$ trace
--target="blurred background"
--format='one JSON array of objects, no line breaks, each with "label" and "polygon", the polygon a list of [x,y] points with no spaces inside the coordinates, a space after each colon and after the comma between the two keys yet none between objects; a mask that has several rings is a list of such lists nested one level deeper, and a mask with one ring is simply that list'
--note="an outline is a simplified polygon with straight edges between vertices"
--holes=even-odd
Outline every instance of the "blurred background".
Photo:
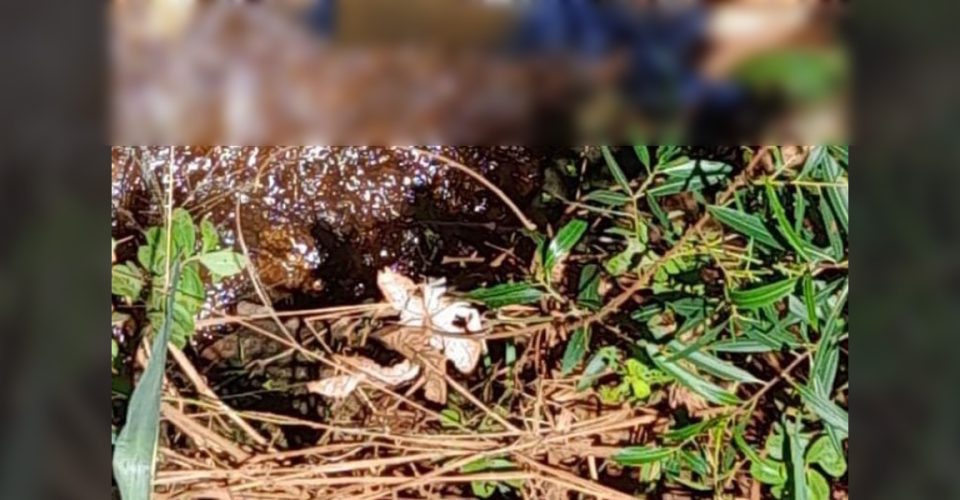
[{"label": "blurred background", "polygon": [[356,0],[294,0],[290,1],[114,0],[109,13],[113,144],[303,144],[308,143],[359,144],[556,144],[628,142],[705,144],[758,143],[843,143],[847,138],[846,115],[849,75],[842,34],[846,3],[736,0],[705,2],[550,0],[526,1]]}]

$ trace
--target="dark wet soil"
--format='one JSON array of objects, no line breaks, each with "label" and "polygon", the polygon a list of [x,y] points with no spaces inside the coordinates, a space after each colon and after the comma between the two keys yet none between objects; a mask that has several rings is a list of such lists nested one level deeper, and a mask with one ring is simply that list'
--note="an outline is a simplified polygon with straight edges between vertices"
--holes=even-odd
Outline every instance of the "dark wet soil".
[{"label": "dark wet soil", "polygon": [[[281,309],[353,303],[376,297],[375,271],[387,265],[413,276],[447,276],[451,282],[479,280],[481,268],[487,280],[512,273],[510,260],[495,269],[483,264],[516,244],[519,222],[495,195],[468,176],[408,148],[357,147],[175,147],[115,147],[112,156],[112,230],[115,240],[134,235],[134,241],[117,248],[120,260],[134,256],[141,229],[162,223],[164,187],[172,170],[173,205],[186,207],[197,220],[210,216],[226,244],[239,250],[238,227],[263,284]],[[525,148],[505,147],[501,148],[430,148],[465,164],[486,177],[523,208],[528,208],[539,192],[545,154]],[[212,287],[206,307],[226,310],[253,292],[249,280],[243,275]],[[475,261],[461,264],[454,261],[465,256]]]}]

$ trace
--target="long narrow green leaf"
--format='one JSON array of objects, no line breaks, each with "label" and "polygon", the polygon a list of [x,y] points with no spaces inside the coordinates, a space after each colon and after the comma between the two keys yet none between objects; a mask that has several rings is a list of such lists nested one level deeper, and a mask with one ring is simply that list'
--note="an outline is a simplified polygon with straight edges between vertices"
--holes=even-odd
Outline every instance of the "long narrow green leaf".
[{"label": "long narrow green leaf", "polygon": [[[700,351],[694,351],[687,354],[683,359],[686,359],[702,370],[713,375],[723,379],[744,383],[762,383],[762,381],[754,376],[750,373],[732,364]],[[668,345],[673,349],[682,352],[687,349],[686,345],[678,340],[671,340]]]},{"label": "long narrow green leaf", "polygon": [[[849,234],[849,188],[845,186],[843,187],[831,186],[824,189],[829,200],[844,231]],[[828,155],[823,163],[824,169],[828,181],[835,183],[843,181],[840,168],[834,159]]]},{"label": "long narrow green leaf", "polygon": [[125,425],[117,438],[113,458],[114,475],[123,500],[146,500],[151,497],[157,447],[162,384],[167,352],[167,345],[172,327],[175,299],[180,270],[179,265],[175,265],[171,274],[171,292],[167,299],[166,315],[159,332],[155,334],[149,362],[130,399]]},{"label": "long narrow green leaf", "polygon": [[615,180],[623,189],[626,193],[632,193],[632,190],[626,177],[622,170],[613,156],[609,146],[601,146],[601,151],[607,166]]},{"label": "long narrow green leaf", "polygon": [[784,427],[787,433],[787,441],[790,453],[787,457],[790,464],[789,483],[793,494],[792,498],[796,500],[807,500],[808,496],[805,470],[804,447],[801,442],[799,417],[790,426],[784,417]]},{"label": "long narrow green leaf", "polygon": [[647,146],[641,146],[633,146],[635,153],[637,157],[647,170],[648,174],[651,172],[651,160],[649,152]]},{"label": "long narrow green leaf", "polygon": [[562,360],[561,370],[561,374],[565,376],[571,373],[582,361],[588,348],[589,338],[589,331],[585,326],[577,329],[568,341],[565,350]]},{"label": "long narrow green leaf", "polygon": [[849,433],[848,421],[849,417],[847,412],[831,401],[805,386],[797,384],[796,388],[802,398],[807,404],[809,408],[825,422],[836,427],[844,433]]},{"label": "long narrow green leaf", "polygon": [[754,309],[774,304],[781,300],[792,292],[796,284],[796,278],[789,278],[777,282],[745,290],[730,290],[729,295],[734,304],[742,308]]},{"label": "long narrow green leaf", "polygon": [[539,301],[543,294],[541,290],[532,284],[524,282],[516,283],[505,283],[485,288],[481,288],[473,290],[466,295],[470,298],[482,302],[489,307],[494,308],[499,308],[508,305],[533,303]]},{"label": "long narrow green leaf", "polygon": [[579,219],[574,219],[561,228],[547,247],[544,262],[544,269],[549,277],[555,264],[564,259],[579,241],[587,228],[587,223]]},{"label": "long narrow green leaf", "polygon": [[673,377],[679,382],[691,390],[702,396],[709,401],[719,405],[730,405],[740,403],[740,399],[736,396],[725,390],[713,383],[703,379],[682,367],[677,363],[666,360],[663,356],[659,354],[655,346],[650,345],[646,346],[647,351],[657,368]]},{"label": "long narrow green leaf", "polygon": [[577,303],[591,310],[598,310],[601,306],[601,298],[599,293],[600,277],[600,268],[595,264],[588,264],[582,269],[579,277]]},{"label": "long narrow green leaf", "polygon": [[729,208],[718,206],[710,206],[707,211],[718,221],[736,231],[770,248],[780,250],[784,250],[783,246],[779,243],[766,227],[760,217]]},{"label": "long narrow green leaf", "polygon": [[613,455],[613,459],[620,464],[633,466],[651,463],[658,462],[672,455],[676,452],[676,448],[661,448],[645,446],[624,447]]},{"label": "long narrow green leaf", "polygon": [[798,234],[794,231],[793,226],[788,219],[784,208],[780,202],[779,197],[775,190],[771,184],[767,184],[766,189],[767,199],[772,212],[777,222],[780,232],[801,258],[806,261],[813,262],[807,250],[808,246],[803,241]]},{"label": "long narrow green leaf", "polygon": [[809,324],[816,330],[818,328],[817,303],[816,305],[812,276],[810,273],[806,273],[803,277],[802,284]]}]

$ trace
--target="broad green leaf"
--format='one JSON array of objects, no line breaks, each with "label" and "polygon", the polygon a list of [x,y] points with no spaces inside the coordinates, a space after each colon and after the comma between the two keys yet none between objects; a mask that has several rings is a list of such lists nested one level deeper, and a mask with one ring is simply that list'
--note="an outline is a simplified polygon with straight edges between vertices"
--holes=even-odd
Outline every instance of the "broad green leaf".
[{"label": "broad green leaf", "polygon": [[711,206],[706,210],[719,222],[767,247],[779,250],[783,250],[783,246],[777,241],[764,224],[760,217],[729,208],[718,206]]},{"label": "broad green leaf", "polygon": [[579,219],[574,219],[561,228],[547,247],[544,262],[544,267],[547,277],[551,274],[554,266],[559,262],[565,259],[576,244],[577,244],[587,228],[587,223]]},{"label": "broad green leaf", "polygon": [[650,463],[658,462],[674,454],[677,450],[674,448],[664,448],[645,446],[632,446],[623,448],[614,454],[612,458],[618,463],[622,465],[635,466]]},{"label": "broad green leaf", "polygon": [[494,308],[499,308],[508,305],[533,303],[537,302],[541,299],[543,292],[533,284],[522,282],[516,283],[504,283],[491,287],[475,289],[466,295],[470,298],[482,302],[489,307]]},{"label": "broad green leaf", "polygon": [[622,206],[632,201],[630,196],[621,192],[606,190],[597,190],[589,193],[582,199],[585,201],[593,201],[610,206]]},{"label": "broad green leaf", "polygon": [[143,286],[143,277],[139,269],[131,263],[113,265],[111,275],[111,283],[112,293],[133,300],[137,300],[140,296]]},{"label": "broad green leaf", "polygon": [[577,303],[591,310],[598,310],[601,306],[601,298],[599,294],[600,274],[600,270],[598,266],[594,264],[587,264],[581,271],[579,279]]},{"label": "broad green leaf", "polygon": [[831,489],[826,479],[818,472],[814,470],[809,469],[805,471],[808,497],[811,500],[831,500]]},{"label": "broad green leaf", "polygon": [[173,210],[170,228],[173,240],[174,250],[173,254],[182,256],[185,258],[192,256],[195,251],[196,235],[196,229],[191,216],[189,212],[182,208],[177,208]]},{"label": "broad green leaf", "polygon": [[837,450],[834,444],[829,437],[825,435],[821,435],[812,443],[807,451],[805,460],[809,464],[817,464],[826,472],[832,476],[837,478],[841,477],[846,473],[847,467],[846,461],[841,451]]},{"label": "broad green leaf", "polygon": [[589,330],[585,327],[581,327],[575,331],[568,341],[565,350],[562,361],[561,370],[561,374],[565,376],[571,373],[582,361],[588,348],[589,340]]},{"label": "broad green leaf", "polygon": [[761,457],[759,453],[747,444],[744,438],[740,427],[735,427],[733,434],[734,442],[747,457],[751,461],[750,472],[752,477],[762,483],[770,485],[784,485],[787,481],[787,472],[785,464],[768,458]]},{"label": "broad green leaf", "polygon": [[[116,441],[112,460],[114,475],[123,500],[147,500],[152,497],[154,468],[155,468],[162,386],[170,331],[176,293],[167,298],[166,317],[162,327],[154,337],[151,352],[151,357],[130,399],[125,424]],[[179,266],[175,264],[172,273],[172,283],[175,287],[179,280]]]},{"label": "broad green leaf", "polygon": [[219,236],[214,225],[209,218],[204,218],[200,223],[202,244],[201,253],[205,254],[217,249],[219,245]]},{"label": "broad green leaf", "polygon": [[807,405],[811,410],[828,424],[833,426],[845,433],[849,433],[848,420],[848,413],[830,400],[807,387],[802,385],[797,385],[796,388]]},{"label": "broad green leaf", "polygon": [[753,309],[775,304],[791,293],[795,287],[796,283],[796,278],[789,278],[777,282],[749,289],[741,290],[731,290],[729,293],[730,298],[735,305],[742,308]]},{"label": "broad green leaf", "polygon": [[149,270],[156,276],[162,276],[166,272],[165,268],[166,244],[166,232],[160,228],[153,227],[144,232],[146,243],[138,248],[138,260],[143,268]]},{"label": "broad green leaf", "polygon": [[807,500],[808,496],[806,478],[806,470],[804,458],[804,446],[801,441],[800,430],[800,420],[799,417],[794,422],[790,422],[784,417],[784,427],[787,433],[787,440],[789,452],[788,459],[790,466],[788,470],[789,483],[793,498],[797,500]]},{"label": "broad green leaf", "polygon": [[633,192],[625,175],[613,156],[609,146],[601,146],[601,151],[607,166],[611,173],[611,174],[624,191],[631,194]]},{"label": "broad green leaf", "polygon": [[213,274],[220,277],[227,277],[232,276],[242,271],[247,264],[245,256],[228,249],[225,249],[204,254],[198,257],[199,261]]},{"label": "broad green leaf", "polygon": [[668,361],[659,354],[655,346],[649,345],[645,347],[655,365],[661,370],[674,378],[680,383],[703,397],[714,404],[723,405],[730,405],[740,403],[740,399],[734,395],[713,383],[703,379],[682,367],[677,363]]}]

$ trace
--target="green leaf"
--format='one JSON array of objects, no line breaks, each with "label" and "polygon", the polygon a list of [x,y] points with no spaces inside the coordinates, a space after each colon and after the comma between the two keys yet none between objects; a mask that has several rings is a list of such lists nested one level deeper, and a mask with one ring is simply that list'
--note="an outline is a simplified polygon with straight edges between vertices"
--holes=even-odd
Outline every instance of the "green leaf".
[{"label": "green leaf", "polygon": [[594,264],[587,264],[581,271],[579,279],[577,303],[591,310],[598,310],[601,306],[601,298],[599,294],[600,274],[600,270],[598,266]]},{"label": "green leaf", "polygon": [[680,151],[680,147],[673,145],[662,145],[657,147],[656,152],[658,166],[662,167],[662,166],[666,165],[674,159]]},{"label": "green leaf", "polygon": [[[700,351],[693,351],[686,354],[682,359],[686,359],[699,368],[713,375],[723,379],[744,383],[761,383],[763,382],[750,373],[732,364]],[[685,352],[687,346],[680,341],[674,339],[669,342],[669,347],[681,353]]]},{"label": "green leaf", "polygon": [[470,298],[482,302],[487,306],[493,308],[499,308],[507,305],[535,303],[541,299],[543,292],[533,284],[525,282],[519,282],[517,283],[505,283],[485,288],[481,288],[473,290],[466,295]]},{"label": "green leaf", "polygon": [[613,156],[609,147],[607,146],[601,146],[601,151],[607,166],[611,173],[611,174],[624,191],[628,193],[632,193],[632,190],[626,177]]},{"label": "green leaf", "polygon": [[124,264],[118,264],[113,266],[111,271],[111,283],[112,293],[133,300],[137,300],[140,296],[143,285],[143,277],[139,269],[132,263],[129,262]]},{"label": "green leaf", "polygon": [[593,201],[610,206],[622,206],[632,201],[630,196],[621,192],[606,190],[597,190],[589,193],[582,199],[585,201]]},{"label": "green leaf", "polygon": [[617,462],[622,465],[633,466],[659,462],[672,455],[676,452],[676,448],[664,448],[644,446],[634,446],[622,448],[611,457]]},{"label": "green leaf", "polygon": [[579,219],[574,219],[561,228],[547,247],[544,262],[544,268],[547,276],[550,275],[555,265],[566,258],[575,245],[577,244],[587,228],[587,223]]},{"label": "green leaf", "polygon": [[771,184],[766,184],[766,191],[768,202],[778,224],[779,231],[793,248],[800,258],[808,262],[814,262],[822,260],[835,260],[829,254],[810,243],[803,240],[790,222],[776,192]]},{"label": "green leaf", "polygon": [[783,250],[783,246],[777,241],[764,224],[761,218],[751,214],[747,214],[734,209],[718,206],[711,206],[707,208],[710,215],[723,224],[767,247],[779,250]]},{"label": "green leaf", "polygon": [[800,430],[801,425],[798,417],[795,422],[790,422],[784,417],[784,427],[787,433],[787,440],[789,451],[788,457],[790,466],[788,473],[789,483],[792,494],[792,498],[796,500],[807,500],[808,496],[807,490],[805,462],[803,458],[804,447],[801,441]]},{"label": "green leaf", "polygon": [[717,424],[719,420],[713,419],[715,420],[706,420],[677,429],[669,431],[663,434],[663,439],[667,441],[676,442],[681,442],[691,438],[700,434]]},{"label": "green leaf", "polygon": [[603,371],[608,367],[610,363],[615,361],[619,354],[617,348],[612,346],[606,346],[596,351],[587,364],[581,377],[576,386],[576,391],[582,391],[592,386]]},{"label": "green leaf", "polygon": [[219,245],[219,236],[214,225],[209,218],[204,218],[201,222],[200,229],[201,227],[201,234],[202,246],[201,253],[207,253],[216,250]]},{"label": "green leaf", "polygon": [[138,260],[143,268],[149,270],[156,276],[162,276],[166,273],[165,264],[166,249],[165,248],[166,232],[160,228],[153,227],[144,232],[146,243],[138,248]]},{"label": "green leaf", "polygon": [[637,157],[647,170],[649,172],[652,166],[651,164],[651,160],[647,146],[633,146],[634,151]]},{"label": "green leaf", "polygon": [[[163,323],[164,327],[154,336],[151,352],[151,357],[130,399],[125,424],[116,441],[112,462],[114,475],[123,500],[148,500],[152,495],[157,445],[162,387],[170,329],[173,323],[172,319],[175,297],[175,292],[167,300],[166,319]],[[172,273],[172,283],[175,287],[179,280],[179,266],[175,264]]]},{"label": "green leaf", "polygon": [[831,500],[831,489],[826,479],[817,471],[809,469],[805,471],[805,475],[808,489],[808,498],[811,500]]},{"label": "green leaf", "polygon": [[740,403],[740,399],[733,394],[683,368],[677,363],[666,360],[662,355],[658,354],[655,346],[649,345],[645,347],[655,365],[661,370],[674,378],[683,385],[695,392],[714,404],[723,405],[730,405]]},{"label": "green leaf", "polygon": [[713,186],[726,179],[733,170],[731,166],[721,162],[708,160],[696,159],[659,169],[667,177],[665,182],[648,191],[649,195],[660,196],[698,190],[706,186]]},{"label": "green leaf", "polygon": [[809,324],[816,330],[818,327],[818,323],[817,306],[815,298],[812,275],[809,272],[803,275],[802,284]]},{"label": "green leaf", "polygon": [[781,300],[792,292],[796,284],[796,278],[789,278],[777,282],[745,290],[731,290],[729,293],[730,298],[735,305],[742,308],[754,309],[774,304]]},{"label": "green leaf", "polygon": [[472,473],[490,470],[496,470],[511,469],[515,468],[515,464],[511,461],[505,458],[499,457],[483,457],[466,464],[460,468],[462,473]]},{"label": "green leaf", "polygon": [[571,373],[582,361],[588,348],[589,338],[589,329],[582,327],[575,331],[568,341],[565,350],[562,361],[561,374],[565,376]]},{"label": "green leaf", "polygon": [[470,483],[473,494],[480,498],[490,498],[496,491],[496,482],[488,481],[472,481]]},{"label": "green leaf", "polygon": [[819,465],[823,470],[832,476],[837,478],[841,477],[846,473],[847,467],[846,461],[841,451],[837,450],[834,444],[829,437],[825,435],[820,435],[810,446],[806,454],[806,463]]},{"label": "green leaf", "polygon": [[848,421],[848,413],[830,400],[807,387],[802,385],[797,385],[796,388],[799,393],[810,409],[825,422],[837,428],[846,434],[849,434]]},{"label": "green leaf", "polygon": [[[836,214],[836,217],[845,232],[849,234],[849,187],[841,187],[831,186],[824,189],[831,206]],[[827,177],[828,181],[836,183],[843,181],[840,168],[832,157],[827,156],[823,164]]]},{"label": "green leaf", "polygon": [[762,483],[770,485],[784,485],[787,481],[787,475],[786,466],[781,462],[775,461],[768,458],[761,457],[759,453],[747,444],[742,433],[742,428],[736,426],[733,433],[734,442],[748,458],[751,462],[750,471],[752,477]]},{"label": "green leaf", "polygon": [[616,254],[604,263],[604,267],[611,276],[619,276],[627,272],[630,268],[635,255],[644,251],[647,247],[634,238],[627,239],[627,247],[622,251]]},{"label": "green leaf", "polygon": [[174,254],[187,258],[193,255],[195,251],[196,237],[196,229],[191,216],[189,212],[182,208],[177,208],[173,211],[170,228],[173,240]]},{"label": "green leaf", "polygon": [[111,361],[115,360],[119,352],[119,347],[115,339],[111,338]]},{"label": "green leaf", "polygon": [[776,348],[767,343],[747,338],[738,338],[734,339],[726,339],[715,342],[708,347],[711,350],[717,352],[744,353],[761,353],[774,351]]},{"label": "green leaf", "polygon": [[220,277],[228,277],[237,274],[243,270],[247,264],[246,258],[242,255],[228,249],[201,254],[198,259],[213,275]]}]

